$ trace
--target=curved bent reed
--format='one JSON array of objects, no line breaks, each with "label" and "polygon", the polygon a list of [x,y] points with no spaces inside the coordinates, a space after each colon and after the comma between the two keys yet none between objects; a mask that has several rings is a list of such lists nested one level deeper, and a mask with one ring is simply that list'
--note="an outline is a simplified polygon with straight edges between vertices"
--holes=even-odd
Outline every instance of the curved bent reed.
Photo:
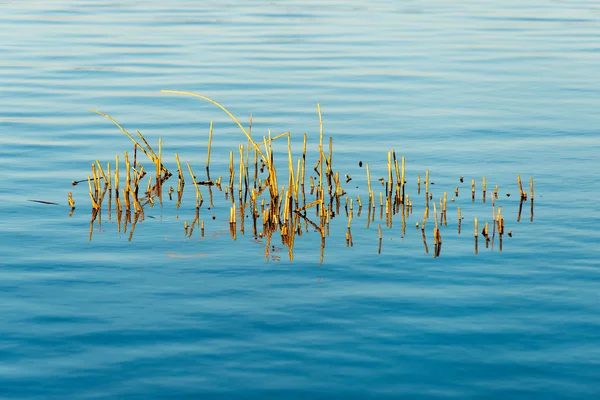
[{"label": "curved bent reed", "polygon": [[266,163],[267,159],[258,146],[247,131],[235,116],[222,105],[214,100],[205,96],[198,94],[190,92],[171,90],[160,90],[164,93],[169,93],[183,95],[200,98],[208,101],[220,108],[229,115],[231,119],[235,122],[253,145]]},{"label": "curved bent reed", "polygon": [[[113,118],[109,115],[100,111],[93,109],[88,110],[92,112],[105,117],[111,121],[115,125],[125,134],[131,139],[135,146],[141,150],[155,165],[158,161],[158,157],[152,149],[146,140],[138,130],[137,133],[143,141],[148,148],[148,151],[124,128]],[[160,169],[166,173],[170,173],[166,167],[161,163]]]}]

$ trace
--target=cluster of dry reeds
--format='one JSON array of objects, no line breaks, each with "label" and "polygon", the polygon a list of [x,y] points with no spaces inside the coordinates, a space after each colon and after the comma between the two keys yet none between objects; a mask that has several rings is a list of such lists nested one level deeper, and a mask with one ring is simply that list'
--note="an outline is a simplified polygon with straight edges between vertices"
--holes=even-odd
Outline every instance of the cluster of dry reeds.
[{"label": "cluster of dry reeds", "polygon": [[[268,258],[272,237],[278,233],[292,260],[295,238],[311,230],[317,231],[321,239],[321,260],[329,230],[330,221],[341,214],[342,203],[347,220],[346,247],[353,247],[352,226],[356,202],[357,217],[366,209],[367,218],[366,229],[378,217],[389,230],[394,226],[394,219],[399,215],[402,235],[406,233],[407,220],[413,211],[413,201],[407,190],[405,157],[398,157],[393,149],[387,153],[387,170],[385,176],[380,177],[381,189],[377,200],[369,166],[365,165],[368,192],[365,205],[359,195],[354,199],[348,196],[342,185],[353,179],[345,173],[345,182],[340,181],[340,173],[333,168],[333,140],[329,137],[327,149],[324,144],[322,113],[318,105],[319,127],[319,140],[316,165],[307,167],[307,135],[304,134],[302,154],[294,160],[289,132],[272,137],[270,132],[261,138],[252,135],[252,116],[247,129],[223,106],[210,98],[189,92],[163,91],[169,93],[192,96],[209,101],[226,112],[242,131],[248,141],[229,153],[229,178],[227,184],[222,184],[222,177],[212,180],[210,172],[210,160],[213,126],[211,121],[206,158],[206,178],[201,180],[195,174],[189,162],[185,165],[195,189],[195,216],[191,224],[184,222],[184,233],[190,237],[197,226],[204,237],[204,222],[200,217],[200,210],[204,202],[202,187],[208,190],[210,208],[214,207],[213,200],[213,188],[220,192],[230,204],[229,224],[231,236],[235,239],[238,233],[245,234],[246,218],[250,221],[253,236],[266,239],[265,254]],[[136,224],[144,219],[145,206],[152,207],[156,201],[163,204],[163,185],[173,175],[163,164],[162,139],[158,140],[158,152],[154,151],[141,132],[136,131],[137,139],[106,113],[91,110],[113,122],[134,143],[132,163],[127,152],[123,154],[125,169],[125,186],[119,187],[119,155],[115,160],[113,177],[109,163],[103,168],[98,159],[91,165],[91,174],[87,179],[92,207],[92,218],[90,222],[90,240],[94,222],[101,224],[102,205],[108,192],[107,211],[110,221],[114,202],[119,232],[128,232],[131,240]],[[421,230],[425,251],[429,253],[426,235],[427,221],[433,217],[434,258],[440,255],[442,244],[442,227],[447,226],[447,192],[435,202],[430,191],[429,170],[425,170],[424,182],[424,210],[422,220],[414,225]],[[501,207],[495,208],[495,201],[499,198],[497,185],[492,197],[492,224],[491,233],[488,221],[479,233],[478,218],[474,218],[475,248],[477,254],[479,234],[485,238],[487,248],[498,233],[501,248],[505,230]],[[176,208],[181,205],[186,179],[179,156],[176,152],[175,159],[177,167],[177,189],[169,187],[168,194],[170,200],[176,191]],[[277,167],[272,144],[277,139],[287,140],[287,168]],[[138,158],[138,150],[145,154],[153,166],[145,189],[142,181],[148,173]],[[522,205],[527,198],[518,175],[518,182],[521,194],[520,218]],[[531,217],[533,221],[533,179],[530,183]],[[486,177],[482,181],[482,201],[486,202]],[[379,252],[381,252],[383,232],[378,222]],[[458,232],[460,235],[463,216],[458,206]],[[471,200],[475,201],[475,180],[471,181]],[[417,178],[417,196],[421,194],[421,174]],[[74,208],[74,201],[69,193],[69,204]],[[458,197],[458,186],[451,203]]]}]

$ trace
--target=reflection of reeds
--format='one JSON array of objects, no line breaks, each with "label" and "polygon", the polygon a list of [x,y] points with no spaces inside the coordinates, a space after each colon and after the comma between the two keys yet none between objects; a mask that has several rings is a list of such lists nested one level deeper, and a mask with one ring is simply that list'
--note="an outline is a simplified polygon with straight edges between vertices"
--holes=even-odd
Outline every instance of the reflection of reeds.
[{"label": "reflection of reeds", "polygon": [[478,218],[475,218],[474,221],[474,230],[475,248],[475,254],[478,254],[478,234],[479,236],[478,227]]},{"label": "reflection of reeds", "polygon": [[484,176],[482,179],[482,200],[484,204],[486,201],[486,179]]}]

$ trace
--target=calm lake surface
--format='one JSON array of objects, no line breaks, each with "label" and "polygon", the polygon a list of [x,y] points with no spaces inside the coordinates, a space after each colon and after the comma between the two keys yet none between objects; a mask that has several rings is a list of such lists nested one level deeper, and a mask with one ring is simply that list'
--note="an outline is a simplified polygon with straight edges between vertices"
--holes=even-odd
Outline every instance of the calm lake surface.
[{"label": "calm lake surface", "polygon": [[[600,85],[600,3],[593,1],[286,1],[150,1],[140,2],[70,1],[0,2],[0,205],[0,399],[296,398],[488,398],[591,399],[600,396],[600,265],[599,257]],[[333,168],[354,178],[345,187],[350,197],[367,199],[365,163],[369,163],[376,192],[382,190],[377,178],[387,175],[387,151],[406,156],[407,189],[415,205],[404,235],[397,216],[391,229],[377,217],[368,229],[364,215],[353,220],[353,247],[345,247],[346,217],[334,218],[321,261],[319,233],[309,230],[296,239],[292,258],[277,236],[270,244],[248,232],[232,240],[228,222],[229,204],[217,190],[213,209],[201,208],[206,233],[184,234],[184,222],[194,219],[193,185],[179,209],[169,200],[148,210],[129,241],[106,216],[90,230],[91,204],[86,183],[72,187],[72,180],[87,179],[93,161],[114,163],[115,155],[133,151],[131,141],[106,119],[90,112],[90,108],[108,113],[133,133],[138,128],[154,146],[162,136],[165,164],[175,172],[174,152],[200,172],[204,169],[209,123],[215,121],[210,172],[228,179],[229,152],[247,140],[226,114],[204,100],[161,93],[161,89],[192,91],[216,99],[246,124],[253,114],[253,136],[291,132],[294,157],[301,156],[302,136],[307,132],[311,172],[319,139],[317,104],[321,104],[326,139],[333,137]],[[428,253],[415,223],[421,221],[425,199],[417,194],[417,175],[429,170],[433,200],[460,187],[460,195],[450,204],[441,255],[433,258],[432,220],[427,225]],[[493,222],[490,195],[497,184],[506,227],[513,234],[487,250],[481,237],[478,254],[474,253],[473,221]],[[528,192],[530,176],[535,182],[535,215],[526,202],[519,222],[519,173]],[[274,146],[286,172],[287,144],[284,140]],[[488,202],[481,202],[481,179],[488,181]],[[70,217],[66,196],[71,190],[77,207]],[[462,234],[457,234],[457,205],[463,209]],[[478,185],[475,202],[470,201],[471,178]],[[377,224],[383,227],[382,247],[379,255]]]}]

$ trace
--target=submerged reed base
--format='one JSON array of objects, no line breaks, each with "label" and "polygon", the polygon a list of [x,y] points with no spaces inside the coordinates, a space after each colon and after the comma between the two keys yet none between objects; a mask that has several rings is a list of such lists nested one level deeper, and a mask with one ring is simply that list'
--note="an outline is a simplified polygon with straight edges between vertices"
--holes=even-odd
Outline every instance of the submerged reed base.
[{"label": "submerged reed base", "polygon": [[[186,178],[191,179],[195,195],[195,212],[192,222],[183,221],[183,233],[188,237],[193,237],[195,228],[199,228],[201,237],[205,237],[203,189],[208,192],[207,211],[214,208],[214,194],[222,194],[229,207],[229,231],[233,240],[246,233],[249,223],[252,237],[265,242],[265,256],[268,261],[274,237],[278,236],[292,260],[295,239],[313,231],[320,236],[320,261],[323,262],[326,239],[330,237],[330,225],[333,220],[347,218],[345,237],[329,239],[345,241],[346,247],[354,247],[352,225],[356,205],[356,218],[366,215],[366,229],[373,229],[371,225],[378,217],[376,242],[377,252],[383,253],[384,224],[388,234],[396,230],[404,240],[407,222],[413,216],[413,201],[424,207],[422,218],[416,217],[415,227],[420,228],[425,253],[430,254],[426,239],[430,235],[434,244],[433,257],[440,257],[442,249],[442,236],[456,231],[447,229],[447,191],[436,201],[432,192],[429,169],[425,171],[424,194],[421,200],[421,173],[417,175],[415,196],[410,195],[407,184],[405,156],[398,157],[393,149],[387,153],[387,172],[376,180],[382,185],[372,184],[370,166],[365,162],[367,194],[350,198],[342,186],[353,179],[344,172],[342,181],[333,164],[333,140],[329,137],[327,149],[323,140],[323,122],[320,105],[317,109],[319,120],[319,143],[316,149],[316,162],[307,168],[307,137],[305,133],[301,156],[293,157],[290,133],[258,137],[252,135],[252,116],[247,129],[223,106],[215,101],[199,94],[166,90],[162,92],[201,98],[221,108],[238,126],[247,140],[230,153],[226,184],[222,182],[222,175],[215,180],[211,178],[210,161],[213,126],[211,121],[209,132],[206,161],[206,178],[197,177],[190,162],[183,168],[178,154],[173,155],[177,178],[176,189],[166,183],[174,175],[164,163],[161,137],[155,152],[140,131],[136,131],[137,138],[126,130],[109,115],[95,110],[91,111],[107,118],[133,141],[133,160],[125,150],[121,163],[117,154],[112,174],[110,162],[104,169],[98,159],[91,164],[91,174],[83,181],[73,181],[73,186],[87,181],[92,208],[89,235],[91,241],[95,224],[102,225],[102,210],[106,211],[106,221],[116,217],[117,230],[132,239],[136,226],[146,218],[146,211],[159,203],[162,207],[166,192],[169,201],[176,201],[175,207],[179,210],[184,197]],[[474,220],[474,253],[479,253],[478,239],[482,236],[486,247],[493,250],[496,239],[501,252],[505,221],[495,203],[498,198],[497,185],[491,197],[491,221],[468,215],[469,220]],[[287,140],[287,160],[276,158],[272,144],[275,140]],[[520,194],[520,204],[517,222],[521,220],[522,206],[527,199],[518,174],[517,178]],[[457,206],[457,234],[461,235],[461,228],[466,212]],[[533,178],[530,182],[530,221],[533,221]],[[476,201],[475,179],[471,179],[471,203]],[[482,177],[482,204],[486,202],[486,178]],[[450,203],[454,203],[460,197],[457,186]],[[68,199],[72,214],[75,205],[71,192]],[[138,149],[146,156],[144,163],[138,159]],[[480,233],[479,221],[486,225]],[[376,200],[376,185],[380,190]],[[399,227],[394,226],[397,219]]]}]

